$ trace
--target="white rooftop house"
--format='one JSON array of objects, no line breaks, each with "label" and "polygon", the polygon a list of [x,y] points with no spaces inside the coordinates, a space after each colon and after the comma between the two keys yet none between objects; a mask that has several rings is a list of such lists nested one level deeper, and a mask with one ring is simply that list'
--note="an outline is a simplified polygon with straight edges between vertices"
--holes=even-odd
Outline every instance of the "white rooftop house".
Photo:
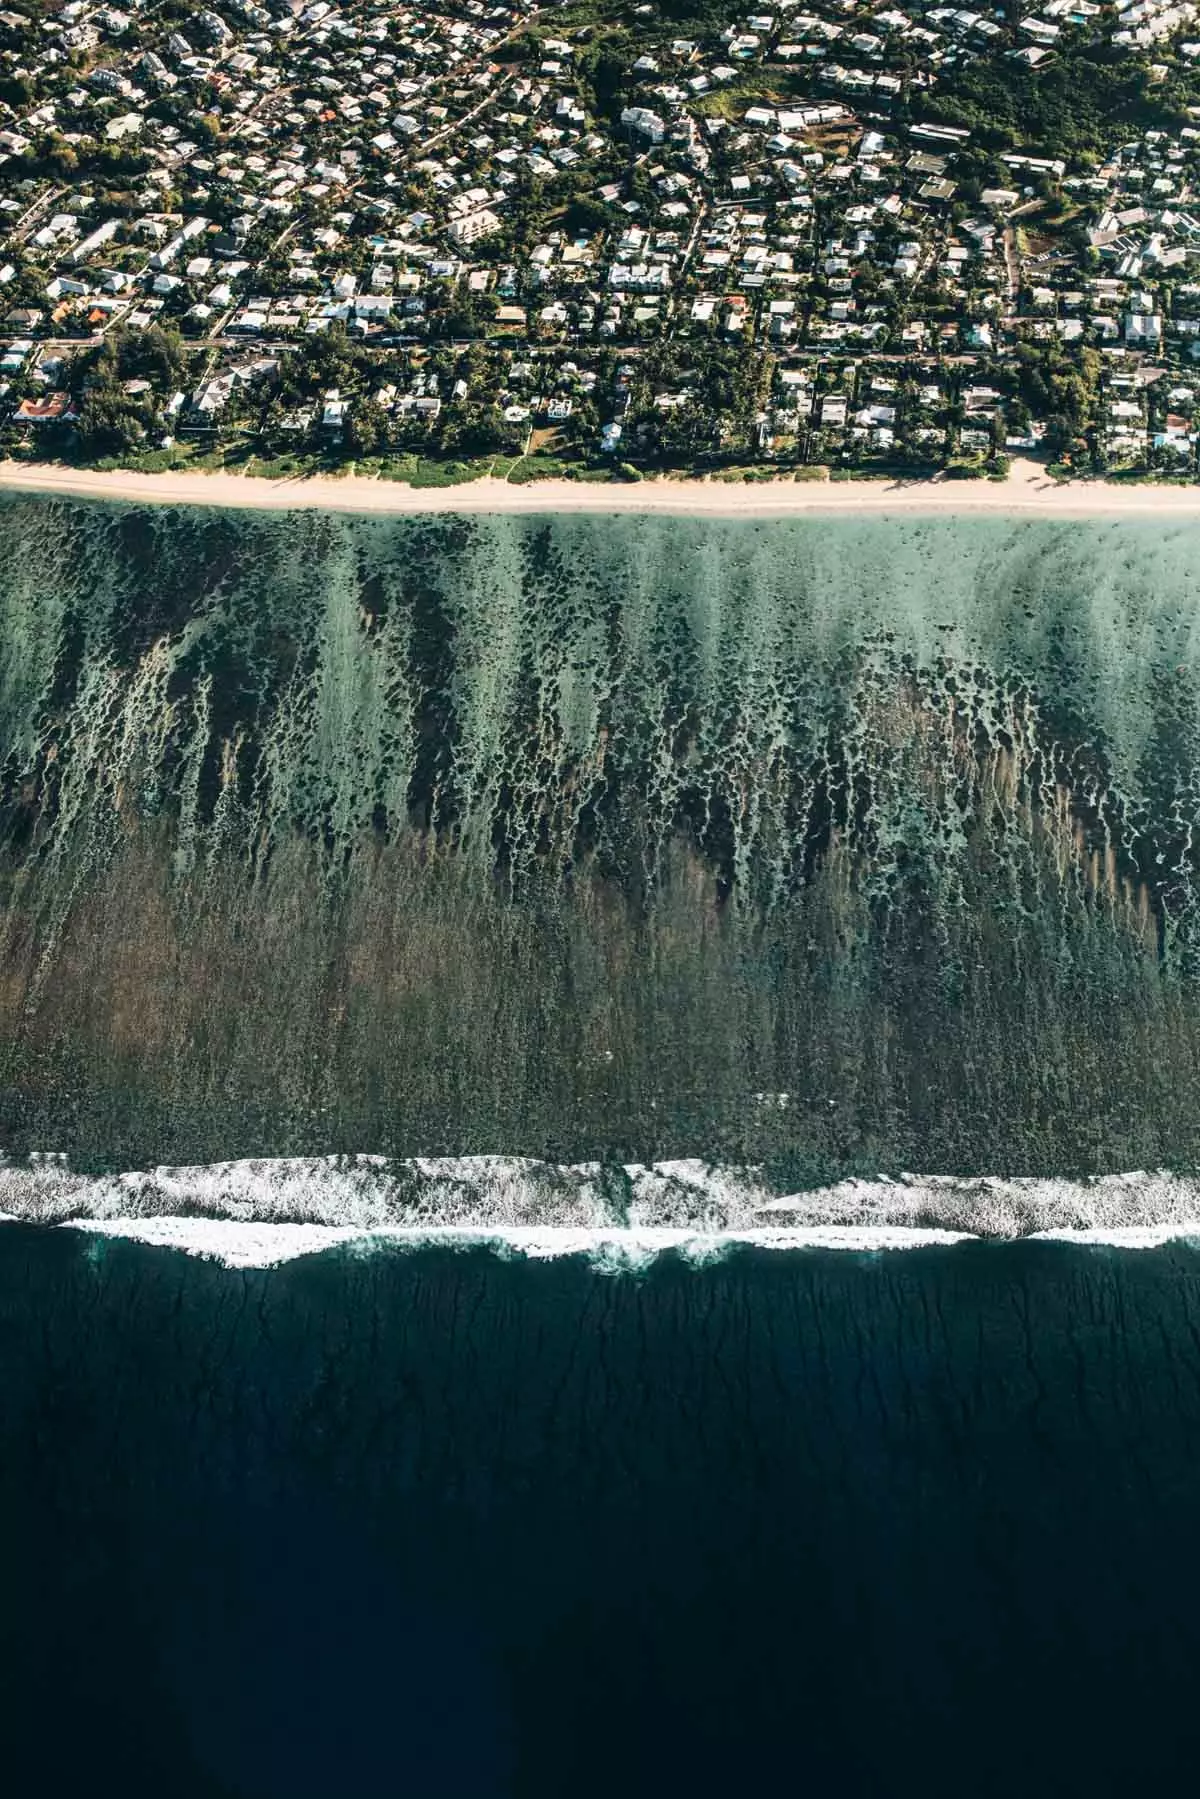
[{"label": "white rooftop house", "polygon": [[662,143],[666,134],[666,126],[664,120],[657,114],[646,108],[636,106],[623,109],[621,116],[621,124],[629,130],[648,139],[653,144]]},{"label": "white rooftop house", "polygon": [[1162,319],[1160,315],[1152,313],[1131,313],[1126,315],[1124,326],[1125,341],[1132,345],[1156,345],[1160,342],[1162,334]]}]

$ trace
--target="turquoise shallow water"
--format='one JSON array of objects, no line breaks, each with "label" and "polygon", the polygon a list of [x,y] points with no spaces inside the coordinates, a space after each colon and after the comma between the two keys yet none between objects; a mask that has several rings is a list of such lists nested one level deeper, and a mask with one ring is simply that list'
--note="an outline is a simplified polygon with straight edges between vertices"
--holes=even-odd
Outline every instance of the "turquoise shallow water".
[{"label": "turquoise shallow water", "polygon": [[1200,1130],[1196,934],[1198,527],[1140,523],[814,517],[776,522],[580,517],[388,519],[161,509],[6,498],[0,519],[0,1143],[110,1167],[283,1153],[526,1154],[562,1161],[700,1155],[767,1166],[785,1184],[905,1168],[1040,1174],[1195,1164]]}]

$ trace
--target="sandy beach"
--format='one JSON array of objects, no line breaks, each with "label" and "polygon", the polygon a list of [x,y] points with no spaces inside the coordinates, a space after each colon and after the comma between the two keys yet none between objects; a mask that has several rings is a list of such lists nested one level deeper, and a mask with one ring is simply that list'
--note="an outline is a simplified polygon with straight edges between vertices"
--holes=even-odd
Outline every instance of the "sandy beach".
[{"label": "sandy beach", "polygon": [[443,488],[416,488],[393,482],[348,475],[273,480],[230,473],[178,472],[145,474],[128,471],[99,472],[53,464],[0,463],[0,492],[39,492],[91,499],[279,510],[323,508],[336,511],[385,514],[608,513],[772,518],[803,514],[920,512],[1095,517],[1200,518],[1200,487],[1129,485],[1099,481],[1057,482],[1037,463],[1016,460],[1006,481],[956,479],[734,482],[660,479],[611,484],[554,480],[517,484],[491,478]]}]

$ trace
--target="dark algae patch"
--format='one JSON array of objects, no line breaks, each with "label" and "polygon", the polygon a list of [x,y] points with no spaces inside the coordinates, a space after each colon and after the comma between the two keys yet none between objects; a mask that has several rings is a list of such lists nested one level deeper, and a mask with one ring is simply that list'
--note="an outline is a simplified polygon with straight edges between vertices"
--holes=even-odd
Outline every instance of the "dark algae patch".
[{"label": "dark algae patch", "polygon": [[1191,1248],[1132,1255],[1030,1243],[864,1257],[739,1255],[699,1270],[663,1258],[641,1279],[603,1277],[578,1259],[535,1265],[484,1254],[325,1256],[244,1275],[158,1250],[14,1224],[0,1232],[0,1700],[7,1790],[58,1796],[99,1787],[138,1799],[325,1799],[334,1794],[430,1799],[659,1799],[662,1794],[928,1795],[930,1799],[1176,1792],[1189,1783],[1200,1628],[1194,1521],[1200,1486],[1200,1262]]},{"label": "dark algae patch", "polygon": [[1149,523],[811,517],[775,522],[604,517],[381,518],[154,508],[7,497],[0,504],[0,1143],[15,1153],[50,1147],[95,1167],[294,1153],[527,1154],[562,1161],[698,1155],[763,1164],[796,1183],[885,1168],[1064,1174],[1196,1162],[1200,1151],[1198,527]]}]

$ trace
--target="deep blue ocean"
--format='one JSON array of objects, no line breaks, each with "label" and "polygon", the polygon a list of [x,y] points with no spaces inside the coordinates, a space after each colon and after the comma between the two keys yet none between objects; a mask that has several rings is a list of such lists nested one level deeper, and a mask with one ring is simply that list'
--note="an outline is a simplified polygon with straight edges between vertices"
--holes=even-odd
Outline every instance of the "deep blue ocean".
[{"label": "deep blue ocean", "polygon": [[1200,1254],[1182,1245],[1139,1254],[1025,1241],[875,1255],[740,1252],[700,1269],[666,1256],[638,1276],[603,1274],[578,1257],[537,1264],[476,1252],[332,1253],[242,1273],[168,1251],[13,1223],[0,1231],[0,1733],[7,1794],[122,1794],[124,1799],[443,1799],[578,1799],[592,1795],[1051,1796],[1173,1792],[1193,1785],[1200,1642]]}]

